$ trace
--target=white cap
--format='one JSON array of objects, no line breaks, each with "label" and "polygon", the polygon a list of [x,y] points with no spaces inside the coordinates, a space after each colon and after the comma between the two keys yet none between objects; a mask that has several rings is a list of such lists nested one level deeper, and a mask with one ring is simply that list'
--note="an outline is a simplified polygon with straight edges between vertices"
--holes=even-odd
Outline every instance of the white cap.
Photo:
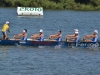
[{"label": "white cap", "polygon": [[6,21],[6,24],[9,24],[9,21]]},{"label": "white cap", "polygon": [[41,28],[39,32],[43,32],[43,30]]},{"label": "white cap", "polygon": [[74,29],[75,32],[78,32],[78,29]]},{"label": "white cap", "polygon": [[61,32],[61,30],[58,30],[58,32]]},{"label": "white cap", "polygon": [[98,35],[98,30],[93,31],[96,32]]},{"label": "white cap", "polygon": [[75,34],[79,34],[79,32],[77,31],[75,31]]},{"label": "white cap", "polygon": [[22,31],[25,32],[25,30]]}]

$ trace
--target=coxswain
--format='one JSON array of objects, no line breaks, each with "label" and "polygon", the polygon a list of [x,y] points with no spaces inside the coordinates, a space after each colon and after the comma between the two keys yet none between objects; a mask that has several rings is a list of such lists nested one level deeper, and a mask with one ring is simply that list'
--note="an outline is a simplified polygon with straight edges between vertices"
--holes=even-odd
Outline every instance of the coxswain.
[{"label": "coxswain", "polygon": [[8,39],[7,30],[10,34],[9,25],[9,21],[7,21],[6,24],[4,24],[2,28],[3,40],[4,40]]}]

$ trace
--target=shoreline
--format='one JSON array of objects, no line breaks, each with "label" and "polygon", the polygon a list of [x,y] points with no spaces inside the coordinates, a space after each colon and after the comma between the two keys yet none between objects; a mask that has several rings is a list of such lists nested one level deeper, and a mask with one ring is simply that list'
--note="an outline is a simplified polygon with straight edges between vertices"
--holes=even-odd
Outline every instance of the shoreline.
[{"label": "shoreline", "polygon": [[85,1],[79,0],[33,0],[35,1],[31,0],[2,0],[0,3],[0,7],[5,7],[3,8],[9,7],[14,8],[12,7],[16,8],[17,6],[24,7],[43,7],[43,9],[54,10],[72,10],[87,11],[95,11],[100,10],[100,0],[83,0]]},{"label": "shoreline", "polygon": [[[43,8],[43,10],[55,10],[60,11],[65,10],[78,11],[100,11],[100,9],[98,10],[94,9],[90,10],[85,9],[87,10],[79,9],[52,9],[46,8],[48,9]],[[16,8],[17,10],[17,7],[4,7],[0,6],[0,8]],[[24,6],[23,5],[23,7],[24,7]],[[36,8],[37,8],[37,7],[36,6]]]}]

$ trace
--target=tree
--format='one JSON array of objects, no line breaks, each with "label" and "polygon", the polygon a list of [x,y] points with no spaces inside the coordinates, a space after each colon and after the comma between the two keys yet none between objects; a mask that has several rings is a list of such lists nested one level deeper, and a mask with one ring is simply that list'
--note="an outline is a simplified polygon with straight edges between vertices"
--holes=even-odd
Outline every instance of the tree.
[{"label": "tree", "polygon": [[85,4],[89,4],[90,2],[90,0],[75,0],[76,3]]},{"label": "tree", "polygon": [[48,1],[52,1],[58,3],[62,0],[50,0]]}]

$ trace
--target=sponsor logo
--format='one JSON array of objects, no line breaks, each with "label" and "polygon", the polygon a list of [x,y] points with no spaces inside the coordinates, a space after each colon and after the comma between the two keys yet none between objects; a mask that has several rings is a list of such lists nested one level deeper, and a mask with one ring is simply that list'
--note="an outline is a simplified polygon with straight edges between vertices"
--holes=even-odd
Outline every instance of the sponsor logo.
[{"label": "sponsor logo", "polygon": [[99,47],[99,43],[76,43],[76,46],[85,47]]},{"label": "sponsor logo", "polygon": [[40,12],[44,10],[43,9],[42,7],[38,8],[33,8],[35,7],[31,8],[33,7],[21,7],[20,6],[19,11],[36,11]]}]

